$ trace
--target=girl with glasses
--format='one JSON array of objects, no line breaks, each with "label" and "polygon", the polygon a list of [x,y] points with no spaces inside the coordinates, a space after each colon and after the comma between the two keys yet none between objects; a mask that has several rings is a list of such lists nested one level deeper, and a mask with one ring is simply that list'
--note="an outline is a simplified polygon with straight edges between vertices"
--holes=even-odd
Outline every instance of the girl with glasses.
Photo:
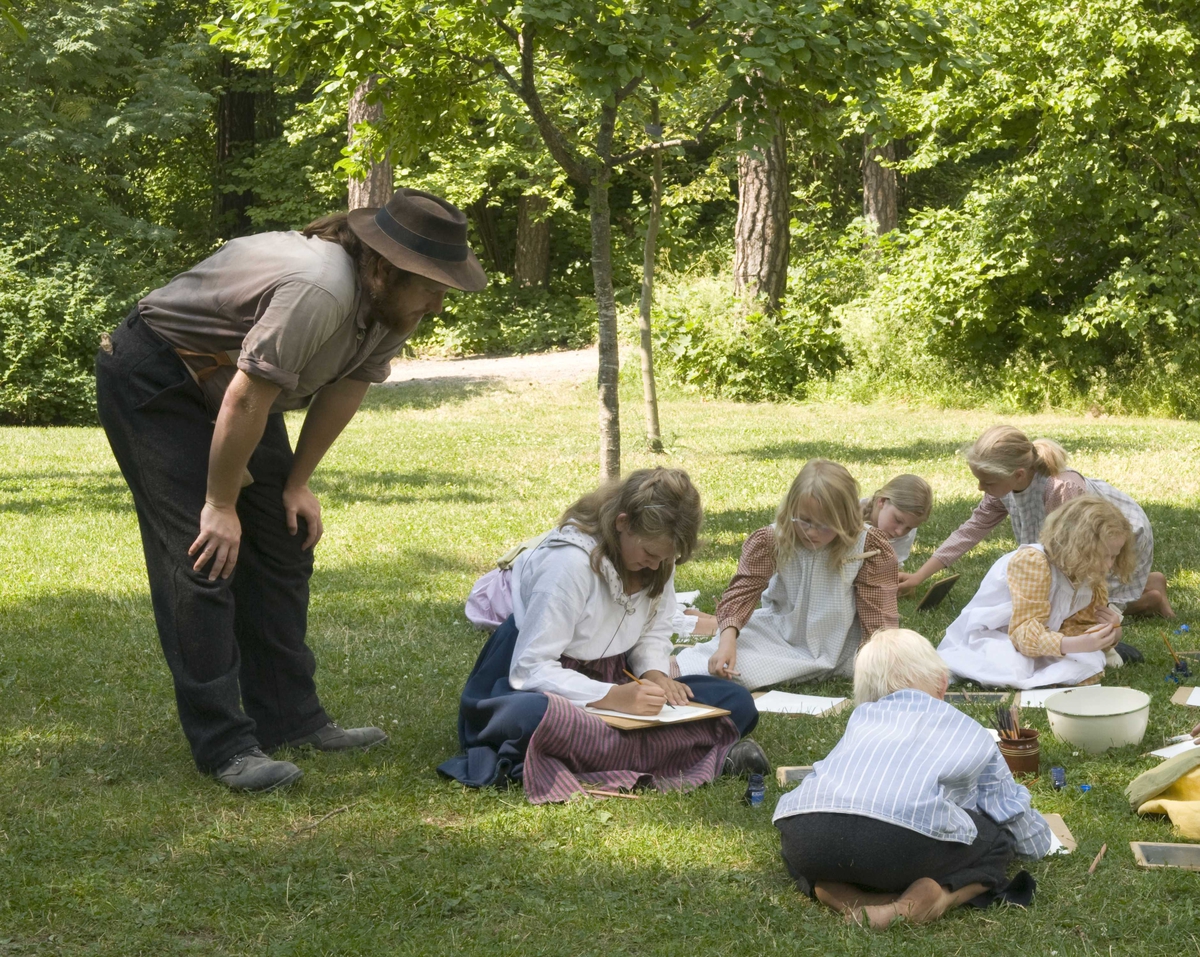
[{"label": "girl with glasses", "polygon": [[734,677],[750,690],[779,683],[819,680],[833,675],[850,676],[859,642],[881,628],[898,625],[896,590],[899,567],[885,531],[865,524],[857,483],[843,466],[821,458],[809,461],[796,477],[778,509],[774,523],[753,533],[744,545],[738,569],[717,606],[718,638],[684,650],[678,657],[681,673]]}]

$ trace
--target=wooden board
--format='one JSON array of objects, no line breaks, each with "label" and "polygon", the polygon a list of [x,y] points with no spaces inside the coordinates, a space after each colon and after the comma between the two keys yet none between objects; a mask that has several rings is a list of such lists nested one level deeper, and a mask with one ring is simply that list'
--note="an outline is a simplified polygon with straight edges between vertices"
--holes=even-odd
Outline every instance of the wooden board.
[{"label": "wooden board", "polygon": [[[1191,694],[1197,688],[1189,686],[1181,686],[1176,690],[1171,699],[1172,703],[1186,706],[1189,704],[1188,700]],[[1191,705],[1194,706],[1200,706],[1200,705]]]},{"label": "wooden board", "polygon": [[814,770],[812,766],[781,766],[776,768],[776,776],[777,782],[781,787],[800,782]]},{"label": "wooden board", "polygon": [[1137,865],[1144,868],[1177,868],[1200,872],[1200,845],[1189,844],[1143,842],[1129,842]]},{"label": "wooden board", "polygon": [[587,708],[587,713],[592,714],[600,719],[610,726],[622,730],[635,730],[676,726],[694,721],[710,719],[729,715],[730,711],[724,709],[691,704],[689,707],[705,707],[705,713],[672,722],[663,722],[646,719],[631,715],[627,717],[608,714],[599,714]]},{"label": "wooden board", "polygon": [[1004,691],[983,691],[973,692],[959,691],[946,693],[944,699],[947,703],[956,704],[960,703],[971,704],[1000,704],[1006,702],[1009,698],[1012,692]]},{"label": "wooden board", "polygon": [[958,573],[941,579],[932,585],[918,603],[915,610],[924,612],[933,610],[943,601],[959,578]]},{"label": "wooden board", "polygon": [[1062,817],[1056,813],[1047,813],[1042,815],[1052,831],[1066,850],[1066,854],[1076,850],[1077,843]]}]

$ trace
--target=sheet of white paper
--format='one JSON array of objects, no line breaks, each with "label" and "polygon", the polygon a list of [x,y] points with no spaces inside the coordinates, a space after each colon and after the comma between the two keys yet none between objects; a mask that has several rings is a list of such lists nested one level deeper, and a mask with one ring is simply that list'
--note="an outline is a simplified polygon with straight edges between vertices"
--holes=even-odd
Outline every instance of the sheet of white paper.
[{"label": "sheet of white paper", "polygon": [[585,709],[588,713],[641,720],[660,723],[670,723],[707,714],[714,709],[704,706],[681,706],[666,706],[656,715],[637,715],[616,711],[589,707]]},{"label": "sheet of white paper", "polygon": [[827,697],[790,693],[774,690],[755,699],[757,710],[761,713],[801,714],[820,715],[847,699],[843,697]]},{"label": "sheet of white paper", "polygon": [[1200,746],[1195,740],[1182,742],[1155,750],[1150,752],[1151,755],[1163,758],[1170,758],[1182,753],[1189,751]]},{"label": "sheet of white paper", "polygon": [[1200,686],[1192,689],[1186,702],[1187,705],[1192,706],[1200,707]]},{"label": "sheet of white paper", "polygon": [[1067,689],[1059,688],[1041,688],[1041,689],[1020,690],[1020,707],[1040,708],[1044,708],[1046,699],[1051,695]]},{"label": "sheet of white paper", "polygon": [[997,743],[1000,741],[1000,735],[998,731],[993,728],[987,729],[989,733]]},{"label": "sheet of white paper", "polygon": [[698,598],[700,594],[699,590],[682,592],[676,591],[675,595],[678,602],[685,607],[692,605]]}]

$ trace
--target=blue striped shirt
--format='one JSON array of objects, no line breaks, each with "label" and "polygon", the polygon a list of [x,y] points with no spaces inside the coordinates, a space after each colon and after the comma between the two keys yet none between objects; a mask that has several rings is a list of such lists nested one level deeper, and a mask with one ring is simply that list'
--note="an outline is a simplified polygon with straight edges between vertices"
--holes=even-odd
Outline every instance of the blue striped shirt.
[{"label": "blue striped shirt", "polygon": [[876,702],[860,705],[853,711],[842,739],[797,788],[779,798],[773,820],[798,814],[824,812],[858,814],[904,827],[935,839],[971,844],[978,832],[966,809],[979,811],[1014,833],[1019,856],[1038,859],[1046,854],[1052,842],[1048,824],[1031,806],[1029,791],[1015,782],[991,735],[977,722],[941,700],[914,689],[902,689]]}]

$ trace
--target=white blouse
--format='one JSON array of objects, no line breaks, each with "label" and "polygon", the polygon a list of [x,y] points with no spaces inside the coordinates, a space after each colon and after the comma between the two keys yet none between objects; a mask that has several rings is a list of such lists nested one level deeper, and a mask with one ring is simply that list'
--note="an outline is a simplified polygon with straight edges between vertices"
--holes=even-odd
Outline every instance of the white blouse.
[{"label": "white blouse", "polygon": [[659,598],[651,599],[645,590],[633,595],[625,595],[619,574],[608,559],[601,560],[601,575],[592,569],[589,556],[597,540],[570,526],[552,531],[534,550],[523,552],[513,565],[513,599],[515,623],[519,631],[510,668],[509,683],[516,691],[553,692],[582,707],[603,698],[613,686],[563,667],[558,659],[564,655],[583,661],[592,661],[626,652],[630,671],[639,676],[654,669],[669,674],[676,603],[673,574]]}]

